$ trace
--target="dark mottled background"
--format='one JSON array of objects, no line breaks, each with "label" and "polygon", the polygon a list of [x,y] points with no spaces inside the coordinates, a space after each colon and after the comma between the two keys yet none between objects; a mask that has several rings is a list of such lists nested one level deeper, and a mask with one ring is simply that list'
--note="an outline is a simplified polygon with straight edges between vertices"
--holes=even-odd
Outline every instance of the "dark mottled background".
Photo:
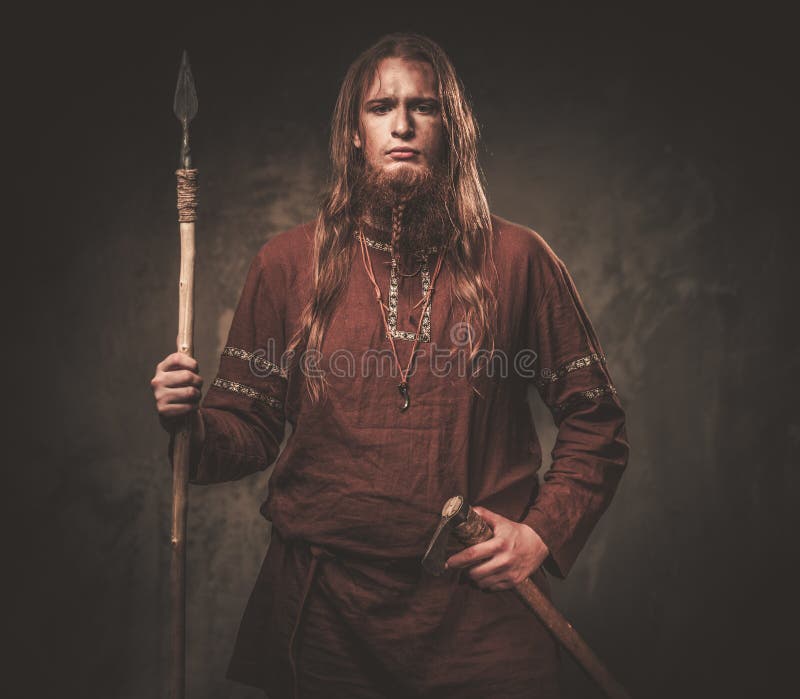
[{"label": "dark mottled background", "polygon": [[[313,216],[326,175],[327,124],[341,77],[355,54],[388,30],[411,29],[431,35],[449,51],[468,89],[483,128],[482,163],[494,212],[539,230],[570,268],[609,358],[609,366],[629,415],[630,465],[612,505],[566,581],[553,585],[558,605],[636,697],[783,696],[797,658],[794,596],[798,524],[798,350],[796,200],[796,49],[788,20],[761,6],[739,15],[666,7],[643,16],[602,10],[566,14],[530,6],[525,15],[492,2],[479,11],[441,11],[390,3],[318,13],[301,4],[291,19],[273,7],[254,14],[195,15],[187,22],[131,4],[107,14],[68,10],[6,23],[6,113],[17,126],[5,130],[5,153],[25,160],[7,193],[24,214],[5,236],[10,407],[21,420],[13,425],[5,491],[9,497],[6,637],[22,654],[11,659],[27,696],[135,698],[165,696],[170,473],[148,383],[157,361],[173,349],[176,330],[178,245],[173,182],[179,134],[171,106],[180,51],[189,48],[201,101],[192,139],[202,181],[198,246],[196,347],[206,383],[212,378],[249,260],[267,237]],[[246,698],[259,694],[222,679],[237,626],[270,534],[257,509],[269,486],[266,472],[237,483],[192,489],[189,529],[189,698]],[[569,697],[598,697],[569,660],[563,669]],[[555,435],[538,403],[534,410],[548,444]]]}]

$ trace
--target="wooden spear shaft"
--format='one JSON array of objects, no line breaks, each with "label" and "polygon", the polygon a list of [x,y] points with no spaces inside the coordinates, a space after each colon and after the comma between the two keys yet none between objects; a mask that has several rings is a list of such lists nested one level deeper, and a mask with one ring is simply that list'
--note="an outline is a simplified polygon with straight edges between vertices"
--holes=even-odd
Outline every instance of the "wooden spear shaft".
[{"label": "wooden spear shaft", "polygon": [[[192,169],[187,126],[197,113],[197,98],[187,54],[184,50],[175,94],[174,111],[182,126],[182,141],[179,168],[176,172],[177,180],[177,201],[180,232],[179,312],[177,343],[177,351],[192,357],[193,351],[195,226],[197,199],[197,169]],[[174,438],[173,461],[170,591],[171,626],[170,631],[170,670],[169,699],[184,699],[186,682],[186,538],[191,436],[191,415],[181,421]]]},{"label": "wooden spear shaft", "polygon": [[[172,510],[170,583],[171,615],[171,672],[170,699],[183,699],[185,694],[185,655],[186,537],[188,502],[188,485],[190,462],[191,423],[185,418],[176,432],[173,455]],[[178,351],[191,356],[193,351],[193,303],[194,243],[194,222],[181,222],[180,226],[181,254],[179,301],[179,330],[177,344]]]}]

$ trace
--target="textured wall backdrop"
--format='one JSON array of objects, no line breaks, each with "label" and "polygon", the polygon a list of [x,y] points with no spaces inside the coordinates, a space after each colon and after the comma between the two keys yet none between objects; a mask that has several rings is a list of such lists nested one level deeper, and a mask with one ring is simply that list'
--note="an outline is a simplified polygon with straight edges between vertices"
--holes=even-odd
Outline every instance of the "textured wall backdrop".
[{"label": "textured wall backdrop", "polygon": [[[636,697],[773,695],[790,670],[787,640],[796,543],[800,419],[794,370],[798,368],[796,227],[792,201],[794,104],[781,18],[762,17],[561,15],[539,11],[528,21],[494,7],[491,16],[432,16],[372,6],[357,14],[278,20],[277,15],[200,17],[184,24],[159,15],[108,19],[102,35],[84,28],[98,16],[58,16],[18,53],[19,102],[34,139],[9,138],[9,150],[23,144],[37,182],[19,200],[27,214],[6,264],[14,300],[11,319],[26,340],[14,350],[14,405],[21,420],[13,435],[11,550],[23,575],[9,613],[16,644],[23,652],[21,680],[29,696],[162,697],[166,665],[170,470],[148,383],[156,363],[175,346],[178,252],[173,189],[179,132],[170,107],[181,49],[189,48],[201,100],[192,140],[201,178],[197,281],[196,348],[203,375],[210,383],[250,258],[268,237],[313,216],[326,176],[327,123],[342,75],[355,54],[388,30],[418,30],[441,42],[456,63],[473,101],[485,135],[481,156],[493,212],[537,229],[569,266],[600,337],[629,419],[631,462],[612,505],[566,581],[553,584],[556,602]],[[270,537],[258,511],[268,487],[268,472],[231,484],[192,488],[189,528],[189,698],[259,697],[223,678],[238,623]],[[570,698],[599,696],[568,660],[563,669]],[[548,416],[533,404],[546,446],[556,437]]]}]

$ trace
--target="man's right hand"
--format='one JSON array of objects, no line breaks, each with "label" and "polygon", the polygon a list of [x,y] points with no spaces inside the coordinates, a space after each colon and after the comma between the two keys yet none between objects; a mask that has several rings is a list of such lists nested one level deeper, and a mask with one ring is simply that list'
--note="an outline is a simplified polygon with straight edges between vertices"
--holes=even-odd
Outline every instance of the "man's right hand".
[{"label": "man's right hand", "polygon": [[203,380],[199,373],[199,365],[195,359],[183,353],[176,352],[169,355],[157,365],[155,376],[150,380],[160,421],[164,429],[171,432],[182,416],[196,412],[200,402]]}]

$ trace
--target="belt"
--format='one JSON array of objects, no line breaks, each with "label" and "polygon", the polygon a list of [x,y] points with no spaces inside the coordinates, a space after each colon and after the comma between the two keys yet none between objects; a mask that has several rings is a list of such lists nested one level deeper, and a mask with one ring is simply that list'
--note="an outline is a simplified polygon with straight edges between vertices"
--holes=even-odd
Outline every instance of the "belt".
[{"label": "belt", "polygon": [[[359,565],[359,563],[407,575],[419,574],[421,567],[419,559],[405,558],[379,558],[354,555],[349,552],[337,553],[328,548],[315,544],[305,542],[310,554],[310,563],[305,579],[297,613],[289,642],[289,662],[292,669],[294,699],[299,699],[298,681],[294,647],[297,634],[301,621],[303,610],[317,571],[319,560],[338,559]],[[301,544],[301,540],[293,540],[290,545]]]},{"label": "belt", "polygon": [[296,664],[294,656],[294,645],[295,639],[300,623],[303,610],[307,596],[315,576],[317,568],[317,564],[320,559],[326,559],[335,558],[335,554],[323,547],[311,543],[309,547],[311,559],[294,625],[290,638],[289,645],[289,660],[292,670],[294,698],[299,699],[298,681],[297,677]]}]

